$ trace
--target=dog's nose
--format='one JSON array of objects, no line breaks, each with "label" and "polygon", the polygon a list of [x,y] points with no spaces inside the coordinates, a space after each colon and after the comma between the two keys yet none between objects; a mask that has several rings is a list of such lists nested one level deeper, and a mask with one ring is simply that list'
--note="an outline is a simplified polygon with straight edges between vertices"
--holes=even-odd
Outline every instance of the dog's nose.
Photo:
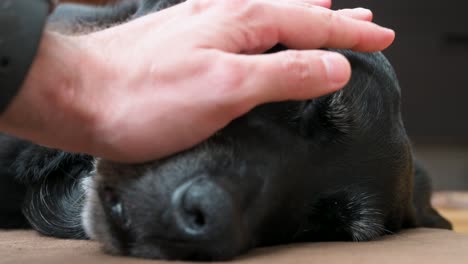
[{"label": "dog's nose", "polygon": [[176,226],[183,239],[193,241],[201,240],[206,241],[213,241],[217,240],[221,237],[228,236],[233,223],[234,215],[232,200],[231,196],[217,184],[210,180],[204,177],[200,177],[189,181],[177,188],[172,197],[172,202],[173,214]]}]

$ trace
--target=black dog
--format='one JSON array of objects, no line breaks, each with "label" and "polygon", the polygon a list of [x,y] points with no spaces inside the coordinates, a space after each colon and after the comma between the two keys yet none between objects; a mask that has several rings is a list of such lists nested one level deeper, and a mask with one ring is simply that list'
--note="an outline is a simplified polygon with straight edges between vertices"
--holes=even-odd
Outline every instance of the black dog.
[{"label": "black dog", "polygon": [[[400,116],[400,89],[392,67],[381,53],[365,54],[338,50],[352,63],[353,73],[350,83],[342,90],[330,95],[306,101],[292,101],[262,105],[236,120],[211,138],[187,151],[148,164],[128,165],[101,160],[97,161],[87,155],[64,153],[7,136],[0,136],[0,184],[2,199],[0,225],[6,227],[30,225],[42,234],[67,238],[91,238],[100,241],[109,253],[151,258],[206,260],[220,260],[232,258],[254,247],[305,241],[368,241],[385,234],[392,234],[404,228],[421,227],[452,228],[430,205],[431,188],[429,178],[418,164],[414,165],[412,150]],[[64,5],[51,20],[56,25],[64,25],[67,30],[82,29],[84,24],[114,23],[137,17],[182,1],[159,1],[121,4],[111,8],[85,8]],[[278,45],[272,52],[285,49]]]}]

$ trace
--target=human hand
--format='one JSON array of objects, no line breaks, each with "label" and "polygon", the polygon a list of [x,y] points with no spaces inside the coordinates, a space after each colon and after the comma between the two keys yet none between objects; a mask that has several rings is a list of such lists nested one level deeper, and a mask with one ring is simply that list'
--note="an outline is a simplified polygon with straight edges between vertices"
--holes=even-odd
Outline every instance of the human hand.
[{"label": "human hand", "polygon": [[[207,138],[232,120],[260,104],[275,101],[308,99],[332,92],[344,86],[350,77],[350,66],[346,59],[338,54],[316,49],[324,47],[353,49],[359,51],[379,51],[390,45],[394,38],[394,33],[369,22],[373,14],[363,9],[334,11],[316,5],[329,6],[330,1],[298,0],[242,0],[230,1],[208,0],[191,0],[170,8],[115,27],[83,36],[68,37],[50,34],[45,39],[56,44],[70,61],[61,63],[64,72],[69,64],[75,64],[74,72],[68,72],[74,76],[35,96],[43,98],[46,109],[31,98],[27,101],[21,100],[21,93],[27,93],[28,86],[34,86],[34,80],[28,80],[17,98],[5,114],[10,123],[5,129],[42,144],[71,151],[88,153],[113,160],[129,162],[140,162],[165,156],[192,146]],[[294,49],[273,54],[259,54],[280,43]],[[16,127],[26,124],[20,131],[10,122],[16,122]],[[24,104],[32,105],[32,109],[24,109]],[[19,114],[21,118],[14,120],[10,118]],[[54,50],[55,57],[62,53]],[[36,63],[33,67],[42,67]]]}]

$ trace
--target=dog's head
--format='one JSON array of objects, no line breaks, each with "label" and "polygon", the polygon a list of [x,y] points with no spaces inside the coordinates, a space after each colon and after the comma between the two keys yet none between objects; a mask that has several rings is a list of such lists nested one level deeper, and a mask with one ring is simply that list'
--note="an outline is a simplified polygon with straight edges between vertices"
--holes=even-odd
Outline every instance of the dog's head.
[{"label": "dog's head", "polygon": [[390,222],[398,226],[401,219],[393,215],[402,215],[409,202],[409,178],[411,171],[411,157],[406,136],[400,119],[398,86],[392,71],[381,54],[357,54],[345,52],[354,67],[352,80],[345,89],[332,95],[309,101],[276,103],[260,106],[235,121],[205,142],[187,151],[147,164],[129,165],[103,161],[98,162],[97,175],[93,178],[83,213],[83,223],[89,236],[103,243],[106,249],[113,253],[152,258],[177,259],[227,259],[255,246],[328,239],[369,240],[381,234]]},{"label": "dog's head", "polygon": [[[268,236],[268,241],[290,239],[296,225],[289,220],[295,216],[285,212],[294,212],[295,204],[304,201],[297,193],[303,193],[305,172],[312,162],[308,144],[306,139],[299,135],[295,128],[293,117],[286,117],[282,120],[267,110],[276,106],[270,105],[257,110],[235,121],[225,129],[207,141],[192,149],[174,156],[148,164],[136,166],[119,164],[103,161],[99,162],[94,201],[89,204],[93,223],[90,227],[89,233],[118,251],[138,256],[192,258],[195,252],[205,258],[220,258],[231,257],[243,250],[266,241],[258,241]],[[293,114],[284,109],[286,115]]]}]

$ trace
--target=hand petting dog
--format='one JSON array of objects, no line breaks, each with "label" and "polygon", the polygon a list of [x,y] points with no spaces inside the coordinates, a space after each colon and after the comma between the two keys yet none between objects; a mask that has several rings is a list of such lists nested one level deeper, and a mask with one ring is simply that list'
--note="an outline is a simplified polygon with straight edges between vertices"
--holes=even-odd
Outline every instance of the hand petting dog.
[{"label": "hand petting dog", "polygon": [[[244,0],[230,1],[208,0],[190,0],[172,7],[111,28],[80,36],[67,36],[50,32],[45,33],[36,59],[20,92],[0,119],[0,130],[48,146],[74,152],[83,152],[113,160],[128,162],[141,162],[172,154],[201,142],[236,118],[258,105],[267,102],[313,98],[335,91],[345,85],[350,77],[350,65],[343,55],[318,49],[323,47],[349,49],[357,51],[379,51],[389,46],[394,38],[394,32],[372,23],[372,13],[364,9],[333,11],[328,8],[332,2],[325,0]],[[273,54],[260,54],[279,43],[293,49]]]}]

